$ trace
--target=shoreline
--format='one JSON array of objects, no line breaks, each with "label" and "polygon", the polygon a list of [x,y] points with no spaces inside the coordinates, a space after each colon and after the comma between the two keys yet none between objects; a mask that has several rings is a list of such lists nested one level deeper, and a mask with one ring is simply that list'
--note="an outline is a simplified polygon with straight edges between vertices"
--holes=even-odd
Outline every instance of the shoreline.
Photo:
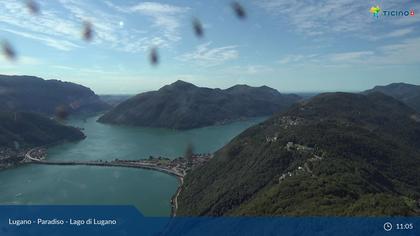
[{"label": "shoreline", "polygon": [[179,195],[181,192],[183,187],[184,181],[184,177],[178,177],[179,185],[176,192],[175,193],[172,197],[170,201],[171,203],[171,212],[170,216],[172,217],[176,217],[176,215],[178,208],[178,199]]},{"label": "shoreline", "polygon": [[[176,177],[179,182],[177,190],[170,199],[171,209],[170,217],[176,217],[178,206],[178,198],[183,188],[184,180],[187,170],[193,169],[195,167],[203,164],[212,158],[212,154],[202,155],[204,154],[195,154],[193,160],[188,160],[182,157],[171,159],[159,157],[159,158],[150,157],[149,159],[131,160],[120,160],[116,159],[111,161],[106,160],[84,161],[51,161],[45,160],[46,154],[45,149],[37,148],[33,148],[26,152],[21,164],[55,165],[81,165],[90,166],[113,167],[117,167],[136,168],[156,171]],[[36,157],[32,156],[35,151]],[[163,161],[166,164],[162,164]]]}]

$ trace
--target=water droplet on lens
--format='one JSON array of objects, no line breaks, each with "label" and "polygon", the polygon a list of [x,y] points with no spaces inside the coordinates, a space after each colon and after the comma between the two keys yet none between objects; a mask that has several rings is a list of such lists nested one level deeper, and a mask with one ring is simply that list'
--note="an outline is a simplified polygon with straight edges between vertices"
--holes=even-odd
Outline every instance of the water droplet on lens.
[{"label": "water droplet on lens", "polygon": [[83,30],[82,35],[84,40],[89,41],[91,41],[93,37],[93,27],[92,23],[88,22],[90,21],[85,21],[83,24]]},{"label": "water droplet on lens", "polygon": [[151,49],[150,52],[149,59],[151,64],[153,65],[157,65],[159,62],[159,58],[157,50],[157,48],[155,47]]},{"label": "water droplet on lens", "polygon": [[56,119],[60,120],[58,121],[66,120],[68,118],[69,114],[69,113],[64,105],[63,105],[56,107],[55,111],[55,115]]},{"label": "water droplet on lens", "polygon": [[38,14],[40,12],[40,8],[38,3],[33,0],[27,0],[26,2],[26,6],[30,12],[30,13],[34,14]]},{"label": "water droplet on lens", "polygon": [[233,2],[232,3],[232,7],[235,13],[238,18],[242,19],[246,18],[246,14],[245,10],[241,4],[235,1]]},{"label": "water droplet on lens", "polygon": [[193,21],[193,27],[195,35],[200,38],[204,36],[204,32],[201,22],[196,18],[194,18]]},{"label": "water droplet on lens", "polygon": [[7,59],[10,60],[15,60],[16,58],[16,53],[11,44],[7,41],[3,41],[1,44],[2,52]]}]

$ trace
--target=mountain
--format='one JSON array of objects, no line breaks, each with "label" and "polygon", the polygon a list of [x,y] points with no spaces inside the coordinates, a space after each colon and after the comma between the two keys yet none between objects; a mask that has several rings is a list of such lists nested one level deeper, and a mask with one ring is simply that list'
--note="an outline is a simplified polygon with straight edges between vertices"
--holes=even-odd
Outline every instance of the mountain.
[{"label": "mountain", "polygon": [[274,113],[285,109],[300,99],[297,95],[285,95],[281,94],[276,90],[265,86],[259,87],[252,87],[245,85],[239,85],[223,90],[198,87],[192,84],[182,81],[178,81],[170,85],[166,85],[157,91],[142,93],[135,96],[120,104],[100,118],[98,122],[117,124],[171,128],[176,129],[188,129],[228,122],[244,118],[271,115]]},{"label": "mountain", "polygon": [[329,93],[319,95],[307,101],[302,102],[260,124],[246,130],[217,152],[208,163],[188,173],[178,199],[179,208],[176,215],[206,215],[210,216],[233,215],[276,215],[305,216],[326,215],[330,216],[413,215],[420,215],[420,115],[400,101],[381,93],[371,93],[367,95],[344,93]]},{"label": "mountain", "polygon": [[379,92],[381,92],[385,94],[393,97],[403,102],[414,109],[418,112],[420,112],[420,87],[419,85],[415,85],[403,83],[394,83],[384,86],[377,86],[370,90],[365,91],[364,93]]},{"label": "mountain", "polygon": [[0,75],[0,109],[3,111],[17,111],[42,113],[48,115],[54,115],[58,108],[71,114],[84,113],[95,113],[109,108],[109,105],[101,101],[97,95],[93,91],[86,87],[76,84],[68,82],[64,82],[57,80],[44,80],[40,78],[31,76],[14,76]]},{"label": "mountain", "polygon": [[102,101],[106,103],[112,107],[114,107],[126,100],[133,96],[131,95],[99,95],[99,97]]},{"label": "mountain", "polygon": [[17,144],[21,148],[28,148],[33,147],[53,144],[65,141],[74,141],[82,139],[86,136],[78,129],[73,127],[63,125],[52,119],[35,113],[17,112],[0,112],[0,148],[15,148]]}]

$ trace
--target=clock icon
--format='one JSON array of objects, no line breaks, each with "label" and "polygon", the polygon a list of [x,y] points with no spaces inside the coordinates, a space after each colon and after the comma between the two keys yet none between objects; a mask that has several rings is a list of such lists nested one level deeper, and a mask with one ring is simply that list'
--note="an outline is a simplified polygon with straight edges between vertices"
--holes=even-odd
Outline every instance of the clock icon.
[{"label": "clock icon", "polygon": [[384,230],[387,231],[391,231],[393,226],[392,225],[390,222],[386,222],[383,226]]}]

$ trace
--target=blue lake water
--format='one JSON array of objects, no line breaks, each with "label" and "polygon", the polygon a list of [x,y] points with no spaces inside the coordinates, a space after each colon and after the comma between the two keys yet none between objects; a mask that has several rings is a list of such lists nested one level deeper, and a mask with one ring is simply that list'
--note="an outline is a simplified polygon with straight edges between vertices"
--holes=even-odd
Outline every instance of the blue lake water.
[{"label": "blue lake water", "polygon": [[[162,173],[148,170],[112,167],[76,166],[55,166],[28,165],[0,171],[0,204],[95,204],[134,205],[146,215],[151,216],[165,216],[170,214],[170,199],[177,189],[178,183],[176,178]],[[247,128],[264,120],[264,118],[256,118],[224,125],[207,127],[184,131],[153,128],[131,127],[101,124],[96,122],[97,117],[91,117],[86,119],[74,118],[68,121],[68,124],[83,128],[87,138],[79,142],[62,144],[49,149],[47,158],[53,160],[90,160],[137,159],[146,158],[151,155],[173,158],[183,155],[188,145],[192,144],[196,153],[212,153],[227,143],[234,137]]]}]

